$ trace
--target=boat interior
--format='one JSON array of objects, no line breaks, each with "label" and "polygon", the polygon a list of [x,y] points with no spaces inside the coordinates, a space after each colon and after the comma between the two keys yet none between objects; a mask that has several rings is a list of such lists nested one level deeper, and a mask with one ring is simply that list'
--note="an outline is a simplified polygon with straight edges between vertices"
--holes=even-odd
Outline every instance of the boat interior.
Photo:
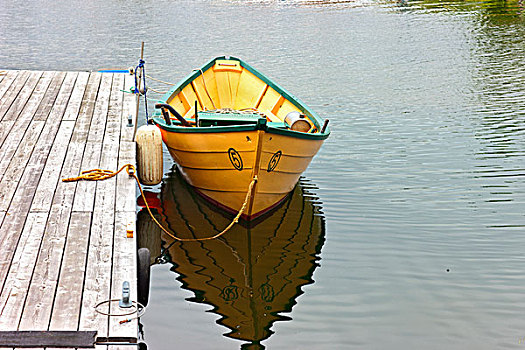
[{"label": "boat interior", "polygon": [[[196,70],[193,80],[180,90],[178,89],[168,98],[167,103],[189,124],[181,123],[186,126],[207,127],[241,125],[261,123],[261,119],[265,119],[265,123],[270,127],[286,129],[307,133],[319,133],[319,127],[312,116],[305,113],[279,92],[277,87],[267,83],[241,65],[241,61],[222,59],[217,59],[211,67],[204,71]],[[168,118],[167,113],[163,111],[164,119]],[[178,121],[173,118],[173,124],[178,125]],[[170,120],[165,120],[170,124]]]}]

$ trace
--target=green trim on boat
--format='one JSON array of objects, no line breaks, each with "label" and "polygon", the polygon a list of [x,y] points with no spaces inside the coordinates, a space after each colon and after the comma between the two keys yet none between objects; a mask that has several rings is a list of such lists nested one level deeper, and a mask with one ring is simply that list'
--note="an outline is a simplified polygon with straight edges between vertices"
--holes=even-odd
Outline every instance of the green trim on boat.
[{"label": "green trim on boat", "polygon": [[[318,115],[299,99],[278,84],[271,80],[249,64],[238,58],[234,57],[221,56],[212,59],[206,63],[199,69],[195,70],[170,89],[159,101],[165,103],[169,103],[171,97],[176,95],[192,82],[213,66],[217,60],[234,60],[239,61],[240,65],[276,91],[311,119],[316,129],[320,130],[323,124],[323,120]],[[160,112],[154,112],[154,123],[166,130],[176,132],[189,132],[193,133],[202,132],[227,132],[257,130],[253,125],[225,126],[217,126],[209,127],[215,130],[202,130],[202,128],[189,128],[178,126],[176,121],[174,125],[168,126],[160,116]],[[308,139],[326,139],[330,134],[330,129],[328,126],[324,133],[318,132],[314,134],[298,132],[292,130],[272,127],[270,122],[266,131],[277,134]]]},{"label": "green trim on boat", "polygon": [[[271,126],[271,122],[263,126],[259,124],[250,124],[226,126],[189,127],[185,127],[180,124],[180,122],[175,122],[171,125],[167,125],[161,117],[153,117],[153,122],[162,129],[170,132],[179,133],[212,133],[235,132],[240,132],[262,130],[269,133],[277,134],[297,138],[315,140],[325,140],[330,135],[327,133],[317,133],[313,134],[300,132]],[[275,124],[281,124],[280,122]]]}]

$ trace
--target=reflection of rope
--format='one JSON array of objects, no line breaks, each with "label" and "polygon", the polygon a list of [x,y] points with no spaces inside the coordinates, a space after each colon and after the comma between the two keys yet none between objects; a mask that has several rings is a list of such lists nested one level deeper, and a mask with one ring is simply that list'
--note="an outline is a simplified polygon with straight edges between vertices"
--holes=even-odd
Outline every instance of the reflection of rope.
[{"label": "reflection of rope", "polygon": [[221,232],[211,237],[199,238],[179,238],[162,226],[154,216],[148,204],[142,188],[142,186],[136,174],[136,169],[134,165],[130,164],[126,164],[117,171],[114,172],[109,170],[95,169],[84,171],[82,171],[80,176],[62,179],[63,182],[69,182],[82,180],[95,181],[107,179],[113,177],[125,169],[129,176],[133,176],[137,183],[146,207],[152,219],[161,230],[177,241],[185,241],[189,242],[211,240],[221,236],[231,229],[235,225],[246,208],[252,193],[253,188],[257,181],[257,176],[254,177],[250,184],[246,195],[245,200],[238,213],[231,223]]}]

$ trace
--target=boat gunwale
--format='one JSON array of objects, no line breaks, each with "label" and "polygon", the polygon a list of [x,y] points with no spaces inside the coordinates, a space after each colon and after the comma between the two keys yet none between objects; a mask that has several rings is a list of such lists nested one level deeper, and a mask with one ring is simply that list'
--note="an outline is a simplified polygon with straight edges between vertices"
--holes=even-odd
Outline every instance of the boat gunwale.
[{"label": "boat gunwale", "polygon": [[220,126],[206,127],[187,127],[183,126],[179,123],[170,125],[167,125],[161,117],[153,117],[153,122],[159,127],[167,132],[182,133],[214,133],[237,132],[241,132],[262,130],[269,133],[292,137],[313,140],[323,140],[327,139],[330,133],[329,131],[324,133],[307,133],[296,131],[289,129],[284,129],[272,126],[268,124],[263,127],[257,124]]},{"label": "boat gunwale", "polygon": [[[330,129],[328,126],[323,134],[321,131],[322,125],[322,118],[299,99],[278,84],[274,82],[247,63],[237,57],[229,56],[220,56],[212,59],[205,64],[200,68],[195,70],[174,86],[159,99],[159,102],[168,103],[169,99],[173,96],[180,93],[183,89],[213,66],[217,60],[234,60],[239,61],[240,65],[283,96],[287,100],[304,113],[311,117],[315,127],[320,131],[312,134],[276,128],[269,125],[267,131],[272,133],[309,139],[326,139],[330,134]],[[174,125],[168,126],[161,117],[160,111],[154,112],[154,123],[168,131],[177,132],[219,132],[218,130],[202,130],[188,131],[188,129],[195,129]],[[251,125],[249,129],[238,130],[238,126],[229,126],[225,127],[214,127],[209,129],[222,128],[220,132],[236,131],[248,131],[259,130]],[[231,130],[226,130],[223,128],[235,128]],[[245,124],[240,127],[246,127]]]}]

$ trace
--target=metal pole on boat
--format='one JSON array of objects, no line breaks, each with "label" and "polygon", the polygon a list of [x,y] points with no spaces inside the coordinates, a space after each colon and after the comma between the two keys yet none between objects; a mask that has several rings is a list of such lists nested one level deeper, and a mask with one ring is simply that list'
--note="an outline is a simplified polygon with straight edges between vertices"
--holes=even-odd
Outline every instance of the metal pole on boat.
[{"label": "metal pole on boat", "polygon": [[198,104],[196,99],[195,102],[195,123],[197,127],[199,126],[198,113]]},{"label": "metal pole on boat", "polygon": [[[143,70],[139,69],[134,73],[137,75],[138,83],[138,88],[139,92],[136,95],[136,105],[135,122],[134,129],[133,138],[134,140],[135,136],[137,128],[139,111],[140,103],[140,97],[141,85],[142,79],[141,81],[142,75],[142,71]],[[140,59],[142,62],[144,55],[144,42],[141,42],[141,50]]]},{"label": "metal pole on boat", "polygon": [[327,118],[324,122],[323,127],[322,125],[321,133],[324,133],[328,125],[329,121]]}]

